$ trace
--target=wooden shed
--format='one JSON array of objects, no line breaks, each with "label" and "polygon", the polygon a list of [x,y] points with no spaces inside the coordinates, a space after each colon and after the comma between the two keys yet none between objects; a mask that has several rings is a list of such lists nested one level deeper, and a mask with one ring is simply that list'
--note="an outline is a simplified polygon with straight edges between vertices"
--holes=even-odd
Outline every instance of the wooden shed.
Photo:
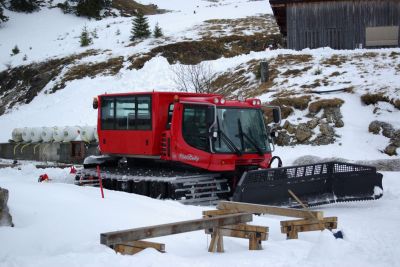
[{"label": "wooden shed", "polygon": [[349,49],[371,47],[399,47],[400,5],[400,0],[269,0],[275,17],[281,32],[286,39],[288,48],[298,50],[307,48],[330,47],[336,49]]}]

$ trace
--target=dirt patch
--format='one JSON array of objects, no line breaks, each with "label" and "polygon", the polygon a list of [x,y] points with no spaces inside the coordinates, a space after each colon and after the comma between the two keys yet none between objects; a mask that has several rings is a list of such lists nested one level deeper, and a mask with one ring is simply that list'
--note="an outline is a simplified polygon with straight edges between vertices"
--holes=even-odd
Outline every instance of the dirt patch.
[{"label": "dirt patch", "polygon": [[309,67],[305,67],[301,69],[288,69],[284,72],[281,75],[281,76],[286,77],[290,76],[294,77],[298,77],[299,76],[305,72],[306,72],[312,68],[311,66],[307,66]]},{"label": "dirt patch", "polygon": [[384,102],[390,103],[391,104],[398,109],[400,109],[400,99],[391,99],[387,96],[382,93],[370,94],[372,93],[368,93],[361,96],[361,98],[362,102],[367,105],[374,105],[378,103],[379,101]]},{"label": "dirt patch", "polygon": [[146,5],[140,4],[134,1],[118,0],[113,0],[111,6],[111,7],[116,9],[120,11],[120,15],[123,16],[128,17],[137,15],[139,11],[145,15],[149,15],[165,13],[166,11],[167,10],[158,9],[158,6],[153,4]]},{"label": "dirt patch", "polygon": [[400,55],[400,53],[396,52],[394,52],[394,51],[390,53],[389,57],[392,59],[397,59]]},{"label": "dirt patch", "polygon": [[132,63],[129,69],[140,69],[148,61],[155,56],[160,55],[166,58],[170,64],[174,64],[178,62],[185,64],[194,65],[206,60],[215,60],[224,57],[228,58],[243,54],[247,54],[253,51],[264,51],[269,40],[270,41],[280,43],[282,42],[281,35],[267,35],[256,33],[257,34],[244,36],[234,35],[217,38],[208,38],[197,41],[187,41],[170,44],[153,48],[150,52],[143,55],[134,55],[128,59],[132,62]]},{"label": "dirt patch", "polygon": [[329,58],[322,61],[321,64],[327,66],[335,66],[339,67],[343,64],[348,60],[347,57],[339,55],[334,55]]},{"label": "dirt patch", "polygon": [[280,54],[282,55],[278,55],[273,61],[274,64],[278,66],[290,65],[294,65],[304,63],[309,63],[312,59],[313,61],[313,57],[312,55],[304,54],[299,55],[285,54]]},{"label": "dirt patch", "polygon": [[344,102],[343,100],[338,98],[333,98],[335,99],[324,99],[312,102],[309,106],[309,109],[310,113],[314,114],[318,113],[321,109],[326,108],[328,108],[341,107],[341,106]]},{"label": "dirt patch", "polygon": [[205,21],[204,25],[200,25],[199,34],[203,37],[221,36],[234,35],[248,35],[248,32],[256,33],[275,34],[279,34],[279,29],[274,16],[270,14],[258,16],[250,16],[245,18],[233,19],[214,19]]},{"label": "dirt patch", "polygon": [[286,106],[292,107],[297,109],[304,110],[308,107],[308,105],[311,100],[311,96],[307,95],[303,95],[305,96],[297,97],[291,97],[281,98],[277,98],[270,102],[270,104],[275,105],[277,105],[281,107]]},{"label": "dirt patch", "polygon": [[85,57],[97,54],[98,50],[89,50],[83,53],[59,59],[48,60],[48,61],[21,66],[8,70],[4,71],[0,73],[0,116],[8,110],[15,106],[17,103],[26,104],[30,103],[33,99],[49,82],[57,77],[65,66],[71,64],[75,61]]},{"label": "dirt patch", "polygon": [[379,101],[386,102],[390,102],[390,99],[382,93],[374,94],[367,93],[367,94],[362,95],[361,98],[362,102],[367,105],[373,104],[377,104]]},{"label": "dirt patch", "polygon": [[92,78],[99,74],[108,75],[116,75],[120,70],[123,66],[124,58],[122,57],[118,57],[109,59],[105,62],[95,63],[82,64],[73,66],[68,70],[62,79],[61,82],[52,88],[51,93],[53,93],[61,89],[65,88],[66,82],[74,80],[81,79],[85,77],[90,77]]}]

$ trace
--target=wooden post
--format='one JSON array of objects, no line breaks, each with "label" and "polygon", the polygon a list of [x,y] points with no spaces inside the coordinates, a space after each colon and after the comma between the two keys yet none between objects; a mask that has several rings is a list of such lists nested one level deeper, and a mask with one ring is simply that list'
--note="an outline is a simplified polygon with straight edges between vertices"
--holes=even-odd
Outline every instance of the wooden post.
[{"label": "wooden post", "polygon": [[216,251],[220,253],[224,252],[223,241],[223,237],[220,233],[218,228],[216,227],[214,227],[212,231],[210,245],[208,251],[210,252],[214,252]]},{"label": "wooden post", "polygon": [[104,193],[103,188],[102,181],[100,173],[100,168],[98,164],[97,167],[97,172],[100,188],[102,197],[104,200]]}]

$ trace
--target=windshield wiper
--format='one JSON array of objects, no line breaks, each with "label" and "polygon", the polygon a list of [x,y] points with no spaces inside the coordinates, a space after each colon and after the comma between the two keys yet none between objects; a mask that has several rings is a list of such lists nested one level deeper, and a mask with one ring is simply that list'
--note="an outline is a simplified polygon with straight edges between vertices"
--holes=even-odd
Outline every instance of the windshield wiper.
[{"label": "windshield wiper", "polygon": [[242,125],[240,119],[238,119],[238,123],[240,139],[241,139],[242,147],[244,150],[244,142],[243,137],[247,138],[247,139],[251,145],[252,144],[253,146],[257,151],[260,156],[263,156],[264,154],[264,152],[254,140],[249,136],[245,133],[243,132]]},{"label": "windshield wiper", "polygon": [[219,118],[218,116],[217,119],[217,124],[219,140],[219,145],[221,148],[221,137],[224,142],[231,151],[236,153],[236,154],[240,156],[242,155],[242,151],[237,148],[236,146],[228,136],[220,129]]}]

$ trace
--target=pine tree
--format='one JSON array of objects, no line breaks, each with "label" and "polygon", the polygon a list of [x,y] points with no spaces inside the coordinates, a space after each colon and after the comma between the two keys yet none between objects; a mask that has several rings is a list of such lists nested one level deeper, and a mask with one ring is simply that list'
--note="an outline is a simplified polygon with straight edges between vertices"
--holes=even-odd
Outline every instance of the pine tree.
[{"label": "pine tree", "polygon": [[76,7],[76,11],[78,16],[83,16],[91,18],[99,18],[100,16],[100,11],[104,8],[105,4],[104,0],[79,0],[77,5]]},{"label": "pine tree", "polygon": [[163,35],[163,33],[161,27],[160,28],[158,23],[157,22],[153,31],[153,36],[156,38],[162,37]]},{"label": "pine tree", "polygon": [[149,25],[146,17],[144,17],[143,13],[139,12],[135,18],[133,18],[132,23],[131,37],[131,41],[135,40],[137,38],[146,38],[150,36],[151,34],[150,30],[149,29]]},{"label": "pine tree", "polygon": [[86,25],[85,25],[81,33],[80,39],[80,43],[81,47],[89,46],[92,42],[92,38],[91,38],[87,29]]},{"label": "pine tree", "polygon": [[39,5],[38,0],[10,0],[10,9],[19,12],[25,12],[30,13],[39,9]]},{"label": "pine tree", "polygon": [[8,19],[8,17],[3,14],[3,10],[2,6],[4,5],[4,1],[2,0],[0,0],[0,25],[2,21],[3,22],[6,22]]},{"label": "pine tree", "polygon": [[12,50],[12,55],[15,55],[19,53],[20,51],[17,45],[15,45],[15,46]]}]

